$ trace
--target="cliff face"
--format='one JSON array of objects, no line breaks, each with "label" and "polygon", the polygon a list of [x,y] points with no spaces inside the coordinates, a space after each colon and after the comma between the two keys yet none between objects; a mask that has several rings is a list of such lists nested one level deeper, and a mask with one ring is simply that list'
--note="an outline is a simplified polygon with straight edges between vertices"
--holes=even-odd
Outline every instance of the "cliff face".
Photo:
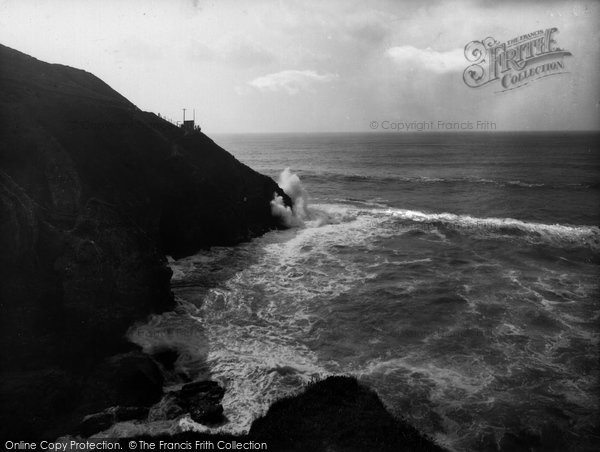
[{"label": "cliff face", "polygon": [[[0,44],[0,250],[0,425],[28,425],[31,432],[47,426],[47,417],[57,417],[57,413],[39,414],[35,420],[28,419],[27,392],[37,383],[55,378],[65,381],[74,405],[80,399],[94,407],[104,404],[83,395],[91,373],[104,358],[132,349],[123,338],[126,330],[135,321],[173,306],[165,255],[186,256],[211,245],[232,244],[277,227],[268,205],[275,191],[289,201],[273,181],[242,164],[200,132],[189,134],[150,113],[144,113],[92,74],[65,66],[45,63]],[[22,414],[17,423],[14,412],[8,413],[9,406]],[[61,400],[62,392],[52,395]]]}]

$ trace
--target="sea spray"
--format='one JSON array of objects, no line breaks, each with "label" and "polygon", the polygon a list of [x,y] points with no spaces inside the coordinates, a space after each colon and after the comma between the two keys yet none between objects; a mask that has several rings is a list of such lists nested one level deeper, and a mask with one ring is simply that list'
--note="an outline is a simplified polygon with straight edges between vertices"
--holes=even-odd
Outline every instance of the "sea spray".
[{"label": "sea spray", "polygon": [[302,226],[305,220],[310,218],[308,207],[308,195],[302,184],[298,175],[291,172],[290,168],[285,168],[280,174],[278,180],[278,184],[283,191],[289,196],[292,202],[292,207],[286,206],[282,197],[276,194],[271,202],[271,207],[272,215],[279,217],[284,225],[288,227],[295,227]]}]

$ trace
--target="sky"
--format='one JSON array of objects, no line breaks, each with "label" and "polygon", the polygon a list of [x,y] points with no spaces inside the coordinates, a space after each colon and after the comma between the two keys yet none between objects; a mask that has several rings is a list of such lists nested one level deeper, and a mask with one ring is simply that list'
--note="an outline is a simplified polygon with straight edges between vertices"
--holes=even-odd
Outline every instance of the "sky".
[{"label": "sky", "polygon": [[[493,122],[498,130],[597,130],[600,126],[600,1],[472,1],[468,0],[444,1],[261,0],[245,1],[161,0],[0,0],[0,42],[44,61],[69,65],[95,74],[143,110],[156,112],[175,120],[181,120],[182,108],[195,109],[196,119],[206,133],[322,132],[360,132],[372,130],[374,121],[381,132],[384,124],[419,122]],[[535,31],[555,27],[558,46],[573,53],[564,59],[567,73],[535,80],[518,89],[502,92],[499,82],[473,89],[463,82],[463,72],[469,64],[463,50],[469,42],[490,36],[501,42]]]}]

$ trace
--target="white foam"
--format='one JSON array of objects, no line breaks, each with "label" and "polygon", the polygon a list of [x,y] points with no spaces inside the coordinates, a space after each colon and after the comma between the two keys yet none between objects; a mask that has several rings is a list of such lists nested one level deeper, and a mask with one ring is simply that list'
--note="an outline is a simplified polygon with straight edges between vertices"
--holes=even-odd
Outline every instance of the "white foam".
[{"label": "white foam", "polygon": [[579,226],[528,222],[511,218],[480,218],[467,215],[461,215],[449,213],[426,213],[421,211],[401,209],[389,209],[385,210],[374,210],[373,214],[387,215],[404,220],[420,223],[440,223],[464,229],[502,232],[519,231],[547,240],[581,244],[596,248],[600,245],[600,229],[596,226]]},{"label": "white foam", "polygon": [[507,182],[508,185],[513,185],[528,188],[544,187],[545,185],[541,183],[530,183],[524,182],[517,180],[512,180]]},{"label": "white foam", "polygon": [[435,383],[431,396],[432,400],[444,399],[444,392],[448,390],[460,390],[470,395],[475,395],[493,381],[494,377],[493,370],[484,365],[473,363],[463,369],[458,366],[454,368],[446,365],[438,365],[433,361],[426,361],[421,358],[408,354],[403,358],[379,359],[373,360],[362,369],[356,372],[360,377],[370,376],[378,374],[388,375],[397,372],[406,373],[408,378],[412,375],[425,375],[431,382]]},{"label": "white foam", "polygon": [[432,259],[430,258],[424,258],[422,259],[415,259],[411,260],[397,261],[391,262],[391,264],[396,265],[402,266],[405,265],[412,265],[422,263],[428,263],[432,261]]}]

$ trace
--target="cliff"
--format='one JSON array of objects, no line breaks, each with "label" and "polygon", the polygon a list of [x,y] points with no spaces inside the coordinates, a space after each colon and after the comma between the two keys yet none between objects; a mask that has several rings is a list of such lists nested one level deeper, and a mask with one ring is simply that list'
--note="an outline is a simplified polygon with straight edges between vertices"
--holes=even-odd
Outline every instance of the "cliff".
[{"label": "cliff", "polygon": [[169,287],[171,273],[164,255],[185,256],[209,246],[233,244],[277,227],[268,205],[275,192],[284,195],[274,181],[246,167],[201,133],[184,133],[180,128],[138,108],[91,73],[65,66],[45,63],[0,44],[0,250],[0,436],[50,437],[76,422],[83,413],[97,411],[113,404],[148,404],[160,397],[162,380],[156,364],[123,338],[128,326],[152,313],[171,309],[174,301]]}]

